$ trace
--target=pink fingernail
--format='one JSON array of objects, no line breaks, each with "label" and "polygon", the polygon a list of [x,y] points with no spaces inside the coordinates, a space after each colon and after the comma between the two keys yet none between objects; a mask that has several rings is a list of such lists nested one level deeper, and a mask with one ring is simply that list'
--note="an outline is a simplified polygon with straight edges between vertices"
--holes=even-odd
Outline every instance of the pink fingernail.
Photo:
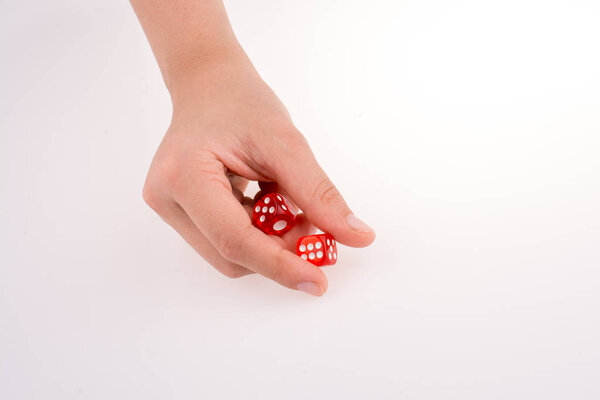
[{"label": "pink fingernail", "polygon": [[323,293],[321,287],[317,283],[313,282],[302,282],[297,285],[297,289],[304,292],[314,296],[321,296]]},{"label": "pink fingernail", "polygon": [[364,222],[358,218],[353,214],[349,214],[346,218],[348,225],[354,230],[359,232],[368,233],[373,232],[373,229]]}]

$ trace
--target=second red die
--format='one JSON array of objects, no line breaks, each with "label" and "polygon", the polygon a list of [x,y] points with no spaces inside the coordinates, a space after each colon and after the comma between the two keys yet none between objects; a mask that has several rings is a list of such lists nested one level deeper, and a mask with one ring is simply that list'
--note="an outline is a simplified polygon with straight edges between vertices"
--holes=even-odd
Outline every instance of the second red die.
[{"label": "second red die", "polygon": [[296,211],[282,195],[277,193],[271,193],[264,196],[255,203],[253,211],[253,224],[266,234],[280,236],[287,232],[294,226],[296,215]]},{"label": "second red die", "polygon": [[332,265],[336,263],[337,259],[337,251],[336,242],[333,236],[327,233],[320,234],[305,236],[300,238],[297,243],[297,255],[317,266]]}]

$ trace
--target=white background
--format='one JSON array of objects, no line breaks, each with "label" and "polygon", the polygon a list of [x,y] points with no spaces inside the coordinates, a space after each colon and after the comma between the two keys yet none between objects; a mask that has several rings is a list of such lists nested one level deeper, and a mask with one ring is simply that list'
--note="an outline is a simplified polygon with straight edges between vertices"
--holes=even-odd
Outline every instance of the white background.
[{"label": "white background", "polygon": [[374,246],[359,250],[343,248],[337,266],[327,269],[330,290],[322,299],[287,290],[256,275],[232,281],[215,272],[142,202],[141,190],[146,170],[170,118],[170,103],[150,50],[131,8],[126,1],[0,1],[0,399],[598,399],[600,394],[600,4],[596,0],[413,1],[228,0],[227,5],[236,33],[265,79],[281,97],[324,166],[356,212],[378,230]]}]

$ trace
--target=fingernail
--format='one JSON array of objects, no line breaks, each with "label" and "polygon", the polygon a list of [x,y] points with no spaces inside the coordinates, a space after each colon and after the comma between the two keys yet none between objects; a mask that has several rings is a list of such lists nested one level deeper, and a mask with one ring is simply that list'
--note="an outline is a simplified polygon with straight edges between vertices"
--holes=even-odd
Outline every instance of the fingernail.
[{"label": "fingernail", "polygon": [[317,283],[313,282],[302,282],[297,285],[297,289],[304,292],[314,296],[321,296],[323,293],[321,287]]},{"label": "fingernail", "polygon": [[359,232],[368,233],[373,232],[373,229],[364,222],[358,218],[353,214],[350,214],[346,217],[348,225],[354,230]]}]

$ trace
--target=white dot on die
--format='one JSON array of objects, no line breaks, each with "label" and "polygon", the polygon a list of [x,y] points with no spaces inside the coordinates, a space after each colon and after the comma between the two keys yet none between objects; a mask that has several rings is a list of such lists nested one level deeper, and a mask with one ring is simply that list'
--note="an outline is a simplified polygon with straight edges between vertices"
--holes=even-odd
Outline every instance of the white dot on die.
[{"label": "white dot on die", "polygon": [[282,197],[278,195],[277,196],[278,200],[283,201]]},{"label": "white dot on die", "polygon": [[283,220],[282,220],[275,222],[275,224],[273,225],[273,229],[277,231],[279,231],[283,229],[287,226],[287,222]]},{"label": "white dot on die", "polygon": [[300,251],[303,252],[306,250],[306,246],[304,245],[300,245],[299,248]]},{"label": "white dot on die", "polygon": [[315,258],[315,254],[311,252],[309,255],[309,259],[312,260]]},{"label": "white dot on die", "polygon": [[335,240],[332,239],[332,245],[335,245]]},{"label": "white dot on die", "polygon": [[265,220],[265,216],[263,215],[259,218],[260,222],[264,222]]},{"label": "white dot on die", "polygon": [[306,260],[307,259],[307,255],[306,254],[302,254],[301,257],[302,259]]},{"label": "white dot on die", "polygon": [[315,245],[315,246],[316,249],[320,249],[322,247],[322,243],[321,242],[317,242]]},{"label": "white dot on die", "polygon": [[256,206],[255,211],[255,212],[259,212],[261,208],[260,206]]},{"label": "white dot on die", "polygon": [[327,245],[329,246],[331,244],[329,239],[327,239]]},{"label": "white dot on die", "polygon": [[328,255],[329,259],[332,259],[332,256],[330,252]]},{"label": "white dot on die", "polygon": [[284,210],[288,211],[287,210],[286,206],[282,204],[281,206]]},{"label": "white dot on die", "polygon": [[266,213],[268,209],[269,208],[265,206],[262,208],[262,212],[265,213]]},{"label": "white dot on die", "polygon": [[322,251],[318,251],[316,255],[317,255],[317,258],[321,258],[323,257],[323,253]]},{"label": "white dot on die", "polygon": [[264,202],[265,204],[269,204],[270,200],[270,198],[266,197],[268,198],[265,198]]},{"label": "white dot on die", "polygon": [[269,208],[269,213],[274,213],[275,209],[276,208],[272,206],[272,207]]},{"label": "white dot on die", "polygon": [[337,255],[335,252],[333,255],[334,259],[337,259]]},{"label": "white dot on die", "polygon": [[308,250],[312,251],[314,247],[312,243],[311,243],[307,245]]}]

